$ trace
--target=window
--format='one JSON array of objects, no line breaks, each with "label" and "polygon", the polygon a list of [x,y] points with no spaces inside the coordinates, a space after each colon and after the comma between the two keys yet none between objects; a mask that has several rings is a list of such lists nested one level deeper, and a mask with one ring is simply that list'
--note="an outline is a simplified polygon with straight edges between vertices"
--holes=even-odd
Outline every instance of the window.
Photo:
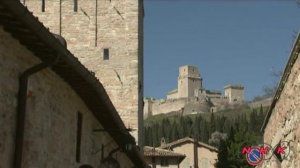
[{"label": "window", "polygon": [[110,49],[107,48],[103,49],[103,60],[109,60],[109,50]]},{"label": "window", "polygon": [[165,167],[169,166],[168,159],[166,158],[161,158],[160,161],[161,166],[165,166]]},{"label": "window", "polygon": [[45,12],[45,0],[42,0],[42,12]]},{"label": "window", "polygon": [[80,156],[81,142],[82,126],[82,118],[83,118],[81,113],[79,111],[77,114],[77,130],[76,145],[76,162],[80,162]]},{"label": "window", "polygon": [[74,0],[74,12],[77,12],[78,10],[78,0]]}]

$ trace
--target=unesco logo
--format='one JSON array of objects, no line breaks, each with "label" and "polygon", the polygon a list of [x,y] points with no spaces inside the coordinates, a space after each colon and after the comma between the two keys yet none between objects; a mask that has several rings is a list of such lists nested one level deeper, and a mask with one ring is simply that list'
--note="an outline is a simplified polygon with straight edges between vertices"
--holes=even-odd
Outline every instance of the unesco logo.
[{"label": "unesco logo", "polygon": [[243,148],[241,153],[244,155],[248,163],[253,166],[256,166],[260,164],[265,160],[266,160],[270,159],[273,155],[280,161],[286,159],[290,152],[290,149],[289,142],[284,141],[277,144],[277,145],[273,147],[270,145],[265,143],[257,146],[248,146]]}]

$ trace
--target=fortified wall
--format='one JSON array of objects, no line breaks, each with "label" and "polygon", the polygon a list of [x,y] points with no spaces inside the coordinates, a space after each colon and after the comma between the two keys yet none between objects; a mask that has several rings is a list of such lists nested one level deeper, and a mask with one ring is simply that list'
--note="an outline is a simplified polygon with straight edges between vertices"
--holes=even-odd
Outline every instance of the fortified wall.
[{"label": "fortified wall", "polygon": [[181,114],[187,114],[195,112],[209,112],[211,107],[207,100],[200,100],[196,97],[192,98],[188,98],[172,99],[168,99],[156,100],[152,98],[144,98],[145,106],[144,110],[145,114],[145,118],[152,115],[164,114],[172,112],[177,112]]},{"label": "fortified wall", "polygon": [[234,104],[240,104],[244,102],[244,87],[240,85],[228,85],[224,87],[225,95],[222,95],[222,92],[213,90],[208,90],[204,89],[203,84],[203,80],[197,67],[189,65],[184,65],[179,68],[178,84],[178,88],[171,91],[166,95],[166,99],[157,100],[153,98],[144,98],[144,117],[146,118],[151,115],[164,114],[172,112],[177,112],[183,115],[187,114],[209,112],[215,112]]}]

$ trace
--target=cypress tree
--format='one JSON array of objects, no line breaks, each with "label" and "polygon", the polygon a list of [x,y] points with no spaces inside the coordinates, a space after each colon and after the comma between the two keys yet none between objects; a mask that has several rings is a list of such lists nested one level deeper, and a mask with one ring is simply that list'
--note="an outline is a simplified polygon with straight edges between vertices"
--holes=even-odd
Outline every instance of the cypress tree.
[{"label": "cypress tree", "polygon": [[216,156],[218,156],[218,160],[216,164],[216,168],[228,168],[229,164],[228,159],[228,152],[227,145],[225,140],[221,140],[220,142],[218,155]]},{"label": "cypress tree", "polygon": [[211,113],[210,122],[210,128],[209,132],[212,133],[216,131],[216,125],[215,120],[214,113]]}]

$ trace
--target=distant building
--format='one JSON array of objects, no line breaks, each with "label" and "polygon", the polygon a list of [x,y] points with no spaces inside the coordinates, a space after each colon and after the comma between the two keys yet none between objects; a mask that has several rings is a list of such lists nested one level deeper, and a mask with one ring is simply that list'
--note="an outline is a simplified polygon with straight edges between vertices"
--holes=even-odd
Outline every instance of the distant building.
[{"label": "distant building", "polygon": [[229,85],[225,86],[224,90],[225,94],[223,96],[221,91],[213,90],[206,90],[203,85],[203,80],[201,75],[197,67],[189,65],[184,65],[179,68],[179,72],[177,84],[177,88],[167,93],[166,99],[162,100],[156,100],[152,98],[144,98],[144,112],[145,118],[149,116],[164,113],[185,114],[197,113],[206,112],[215,112],[222,109],[232,105],[240,104],[244,104],[244,87],[240,85]]},{"label": "distant building", "polygon": [[300,39],[299,35],[296,39],[287,63],[285,69],[270,107],[268,111],[262,127],[263,135],[263,142],[270,145],[275,148],[279,144],[288,149],[285,152],[286,155],[281,154],[277,154],[272,155],[271,159],[265,159],[261,165],[257,167],[262,168],[300,168],[300,101],[300,60],[299,56],[300,50]]},{"label": "distant building", "polygon": [[184,154],[176,153],[172,151],[164,149],[157,148],[153,147],[145,146],[144,149],[144,156],[147,163],[153,168],[160,168],[164,167],[173,168],[179,168],[180,166],[180,164],[185,157],[185,155]]},{"label": "distant building", "polygon": [[0,163],[2,168],[52,168],[56,167],[60,168],[97,168],[104,165],[113,165],[125,168],[137,167],[141,168],[148,167],[136,145],[134,138],[130,135],[102,85],[95,76],[80,63],[65,46],[63,38],[59,36],[55,36],[46,28],[18,1],[0,0],[0,96]]},{"label": "distant building", "polygon": [[228,85],[224,87],[224,92],[226,97],[228,97],[229,103],[242,103],[244,100],[244,87],[239,85]]},{"label": "distant building", "polygon": [[202,79],[198,70],[198,68],[188,65],[184,65],[186,66],[182,66],[179,68],[178,85],[178,89],[176,89],[172,91],[167,94],[167,99],[190,98],[191,97],[198,97],[199,93],[198,94],[199,91],[202,92]]},{"label": "distant building", "polygon": [[189,168],[193,167],[206,168],[214,168],[217,161],[217,156],[218,150],[215,148],[211,146],[201,142],[195,142],[193,138],[186,137],[170,143],[165,144],[163,142],[159,148],[166,149],[182,154],[186,156],[180,164],[179,167],[182,168]]}]

